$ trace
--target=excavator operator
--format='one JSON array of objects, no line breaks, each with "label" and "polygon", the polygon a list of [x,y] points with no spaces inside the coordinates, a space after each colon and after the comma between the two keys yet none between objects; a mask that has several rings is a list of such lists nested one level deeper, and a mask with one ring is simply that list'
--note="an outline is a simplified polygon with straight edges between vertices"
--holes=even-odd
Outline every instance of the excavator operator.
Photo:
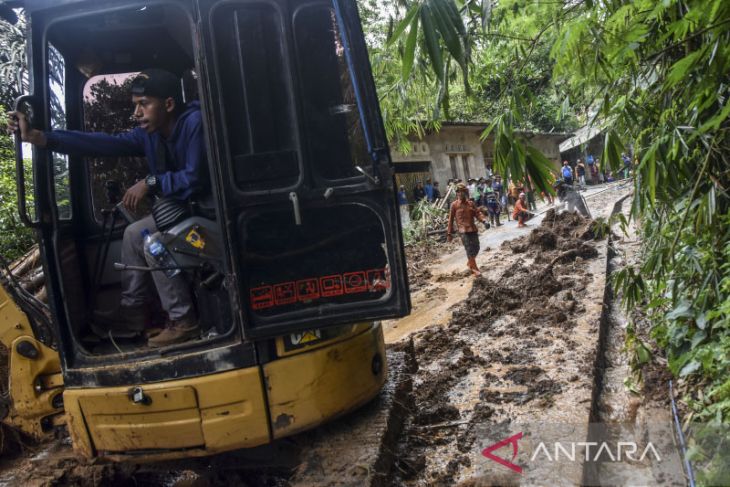
[{"label": "excavator operator", "polygon": [[[9,112],[8,128],[12,132],[20,130],[22,141],[59,153],[78,156],[97,157],[145,156],[148,162],[149,174],[129,188],[121,201],[128,210],[135,211],[144,197],[155,194],[183,202],[206,196],[209,192],[209,184],[201,113],[199,101],[184,103],[180,79],[168,71],[153,68],[142,71],[132,81],[131,94],[137,128],[117,135],[64,130],[42,131],[31,128],[24,114],[19,112]],[[94,322],[103,324],[110,330],[144,330],[148,323],[147,301],[151,284],[155,285],[162,307],[169,317],[164,329],[146,329],[149,347],[160,347],[195,339],[200,335],[199,326],[190,286],[181,273],[169,278],[164,272],[149,272],[137,270],[123,270],[121,279],[122,291],[119,306],[113,309],[94,312]],[[152,234],[157,233],[157,226],[151,214],[125,227],[121,255],[122,265],[155,267],[154,258],[144,251],[143,231],[148,230]]]}]

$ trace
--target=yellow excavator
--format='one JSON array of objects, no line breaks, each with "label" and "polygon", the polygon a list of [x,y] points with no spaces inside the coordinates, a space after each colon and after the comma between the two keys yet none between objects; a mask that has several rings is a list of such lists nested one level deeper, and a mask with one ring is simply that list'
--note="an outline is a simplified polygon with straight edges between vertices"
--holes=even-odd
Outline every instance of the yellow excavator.
[{"label": "yellow excavator", "polygon": [[39,130],[121,131],[130,127],[131,103],[125,85],[144,68],[161,68],[178,75],[186,100],[201,103],[214,212],[198,212],[194,209],[163,228],[162,240],[192,289],[202,332],[194,341],[150,349],[138,332],[116,333],[94,326],[93,315],[119,302],[121,287],[120,247],[125,227],[136,218],[121,205],[119,195],[144,173],[145,161],[139,158],[80,157],[22,145],[16,135],[16,170],[20,219],[37,234],[37,259],[43,275],[43,297],[32,291],[17,268],[4,264],[0,294],[0,342],[4,347],[8,380],[0,389],[0,414],[4,423],[38,439],[66,427],[77,452],[88,458],[159,460],[203,455],[259,445],[312,428],[363,405],[378,394],[388,374],[380,320],[407,315],[410,303],[392,167],[355,0],[8,0],[0,6],[25,10],[31,92],[15,104]]}]

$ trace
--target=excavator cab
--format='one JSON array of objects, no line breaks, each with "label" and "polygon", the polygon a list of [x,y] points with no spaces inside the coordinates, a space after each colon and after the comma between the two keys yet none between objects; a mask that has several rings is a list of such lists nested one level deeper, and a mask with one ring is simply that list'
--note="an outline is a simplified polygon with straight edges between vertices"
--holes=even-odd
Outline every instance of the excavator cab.
[{"label": "excavator cab", "polygon": [[[149,209],[167,218],[161,237],[192,290],[202,332],[196,340],[157,349],[147,347],[137,332],[120,333],[95,326],[93,314],[119,302],[121,289],[120,254],[124,228],[137,217],[120,205],[120,195],[148,172],[145,158],[65,155],[16,143],[20,218],[37,232],[48,298],[46,306],[7,286],[1,297],[28,323],[0,336],[10,351],[11,378],[29,383],[5,420],[38,434],[64,422],[78,451],[89,457],[178,458],[257,445],[307,429],[361,405],[377,394],[387,375],[380,319],[407,315],[410,305],[392,167],[356,6],[353,0],[114,0],[25,0],[5,3],[25,9],[31,77],[30,94],[18,98],[18,109],[28,113],[35,129],[117,133],[133,128],[130,80],[144,68],[162,68],[179,76],[186,103],[201,104],[210,188],[206,205],[166,206],[167,201],[149,202]],[[32,160],[32,181],[24,181],[26,158]],[[32,205],[26,203],[28,186],[32,187]],[[21,404],[34,405],[32,415]],[[25,366],[15,379],[18,363]]]}]

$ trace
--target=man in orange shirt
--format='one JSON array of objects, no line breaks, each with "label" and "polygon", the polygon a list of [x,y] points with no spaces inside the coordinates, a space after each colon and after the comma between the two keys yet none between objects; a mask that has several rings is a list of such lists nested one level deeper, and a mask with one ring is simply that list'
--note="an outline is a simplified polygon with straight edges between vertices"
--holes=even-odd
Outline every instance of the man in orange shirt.
[{"label": "man in orange shirt", "polygon": [[524,222],[530,218],[530,214],[528,210],[526,200],[526,196],[524,192],[519,194],[519,197],[515,205],[513,215],[513,219],[518,220],[518,227],[524,227],[526,226]]},{"label": "man in orange shirt", "polygon": [[476,257],[479,251],[479,240],[478,231],[475,222],[475,218],[485,224],[486,228],[489,228],[486,218],[473,201],[469,199],[469,189],[462,183],[457,184],[457,200],[452,203],[450,208],[447,231],[447,240],[452,241],[452,230],[455,222],[467,255],[468,267],[472,272],[475,277],[482,276],[476,263]]}]

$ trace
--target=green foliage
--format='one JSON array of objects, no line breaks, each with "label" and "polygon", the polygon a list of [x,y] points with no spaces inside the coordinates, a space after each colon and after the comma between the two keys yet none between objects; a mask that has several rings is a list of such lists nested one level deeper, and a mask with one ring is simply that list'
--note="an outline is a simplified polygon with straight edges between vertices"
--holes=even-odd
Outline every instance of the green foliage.
[{"label": "green foliage", "polygon": [[28,79],[27,63],[25,45],[25,37],[24,33],[25,25],[24,17],[20,15],[17,25],[12,25],[0,19],[0,105],[12,108],[15,98],[26,91]]},{"label": "green foliage", "polygon": [[406,135],[421,137],[428,128],[438,128],[440,121],[492,121],[495,115],[509,109],[512,99],[519,100],[522,112],[515,129],[541,131],[569,131],[577,128],[578,123],[562,89],[552,83],[550,51],[555,35],[552,26],[562,22],[562,8],[558,2],[546,4],[521,0],[497,2],[437,0],[417,0],[386,6],[377,0],[365,0],[359,4],[388,138],[395,147],[407,149]]},{"label": "green foliage", "polygon": [[507,110],[519,109],[519,117],[514,127],[521,130],[570,132],[579,126],[575,114],[581,108],[568,103],[568,95],[560,83],[554,83],[551,74],[553,63],[550,57],[551,47],[555,41],[557,29],[571,12],[558,2],[536,2],[520,0],[506,0],[491,8],[490,20],[485,29],[474,27],[476,42],[472,49],[474,61],[470,81],[474,94],[470,97],[459,91],[457,86],[452,90],[451,107],[454,117],[467,120],[491,120],[494,116]]},{"label": "green foliage", "polygon": [[[26,252],[34,242],[34,236],[33,231],[27,228],[21,223],[18,215],[15,160],[12,140],[2,127],[0,134],[0,227],[2,231],[0,235],[0,255],[9,260],[13,260]],[[27,164],[26,181],[31,177],[30,164]],[[0,120],[4,121],[6,116],[4,111],[0,108]]]},{"label": "green foliage", "polygon": [[597,217],[591,224],[591,231],[593,234],[595,240],[602,240],[608,237],[610,233],[611,229],[610,221],[602,217]]},{"label": "green foliage", "polygon": [[448,208],[440,208],[424,199],[414,204],[410,212],[411,223],[403,228],[404,242],[408,244],[419,242],[426,242],[427,245],[432,241],[432,237],[428,235],[430,231],[437,231],[445,227],[448,219]]},{"label": "green foliage", "polygon": [[641,275],[634,266],[629,265],[621,269],[612,275],[614,291],[617,295],[621,291],[624,307],[628,310],[633,309],[640,304],[644,296],[646,289],[646,285]]},{"label": "green foliage", "polygon": [[[580,16],[564,26],[552,51],[556,62],[555,75],[562,77],[572,93],[588,94],[606,134],[605,160],[617,167],[619,149],[631,142],[640,160],[635,168],[633,217],[640,218],[644,248],[640,267],[628,270],[616,283],[622,287],[627,308],[643,303],[650,315],[653,336],[665,350],[671,372],[696,384],[688,399],[695,419],[730,423],[730,402],[725,396],[727,378],[730,374],[730,199],[729,191],[730,107],[730,3],[724,0],[637,0],[632,2],[612,1],[582,6]],[[714,460],[708,456],[710,471]]]},{"label": "green foliage", "polygon": [[552,193],[554,192],[550,184],[550,173],[552,165],[539,150],[523,144],[514,134],[515,129],[514,125],[516,114],[519,114],[519,110],[510,110],[498,116],[482,135],[483,140],[492,134],[495,140],[494,151],[494,168],[497,173],[515,181],[523,181],[528,177],[533,184],[542,191]]},{"label": "green foliage", "polygon": [[[406,4],[406,10],[404,15],[389,37],[387,44],[389,46],[398,40],[401,36],[405,36],[402,58],[402,78],[406,81],[411,74],[416,45],[419,40],[425,57],[429,60],[434,74],[441,84],[448,83],[447,77],[450,61],[453,59],[461,69],[463,75],[462,79],[468,92],[469,38],[462,14],[453,1],[449,0],[418,0]],[[408,26],[408,34],[404,33]],[[419,24],[421,28],[419,37]]]}]

